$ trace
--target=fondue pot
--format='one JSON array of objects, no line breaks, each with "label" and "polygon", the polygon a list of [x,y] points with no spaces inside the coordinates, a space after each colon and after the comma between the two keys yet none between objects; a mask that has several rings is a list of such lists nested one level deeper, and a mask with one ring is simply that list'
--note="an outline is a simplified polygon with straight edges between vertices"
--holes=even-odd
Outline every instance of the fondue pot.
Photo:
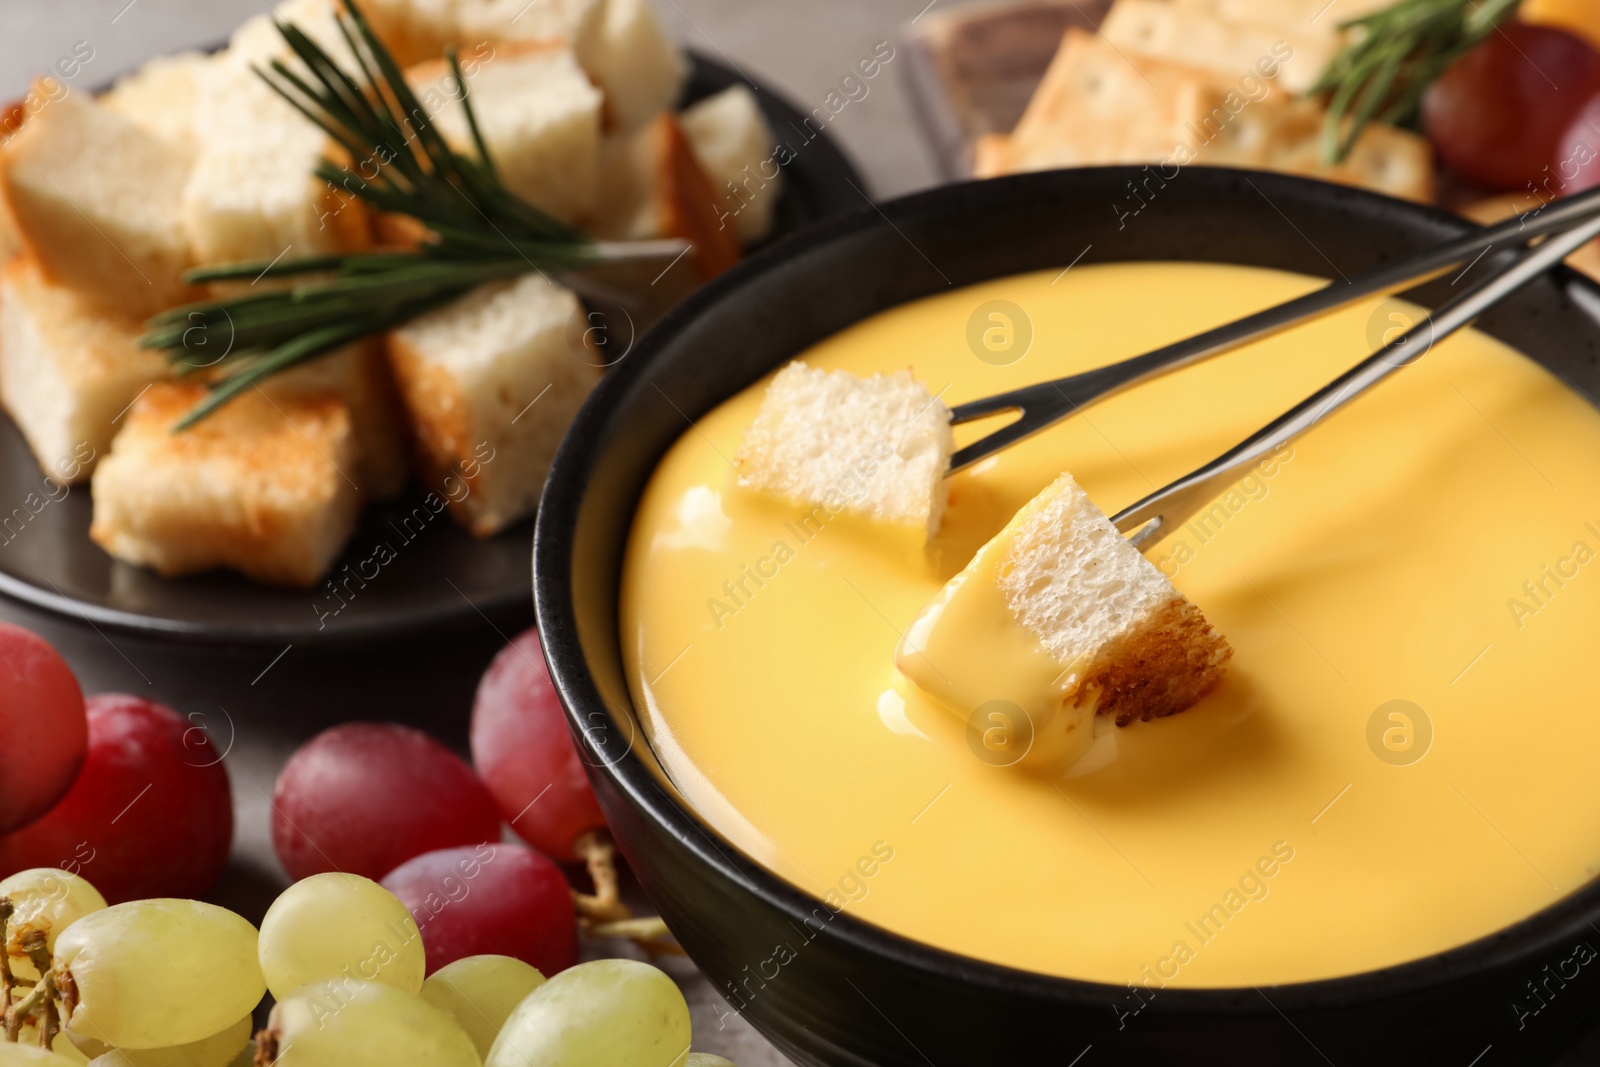
[{"label": "fondue pot", "polygon": [[[1149,168],[1117,167],[1048,172],[947,186],[817,224],[763,250],[677,306],[610,371],[570,429],[543,492],[534,545],[534,596],[548,664],[609,823],[628,861],[682,945],[736,1011],[800,1064],[836,1067],[1210,1063],[1469,1064],[1549,1063],[1600,1015],[1600,885],[1587,884],[1537,914],[1478,941],[1396,967],[1327,980],[1255,987],[1142,989],[1038,975],[942,951],[883,930],[794,887],[737,850],[691,810],[656,761],[631,702],[618,636],[619,575],[633,512],[659,459],[696,419],[818,341],[887,308],[957,287],[1022,272],[1117,261],[1204,261],[1272,268],[1326,277],[1351,276],[1468,230],[1471,224],[1444,212],[1341,186],[1277,175],[1195,166],[1170,174]],[[1538,361],[1593,403],[1600,394],[1600,286],[1561,267],[1486,314],[1477,327]],[[1450,292],[1448,274],[1405,295],[1433,307]],[[1096,918],[1063,902],[1063,920],[1093,924]],[[1004,907],[1005,871],[995,870],[996,907]],[[825,634],[818,634],[817,670],[826,671]],[[750,715],[763,715],[762,693],[750,692]]]}]

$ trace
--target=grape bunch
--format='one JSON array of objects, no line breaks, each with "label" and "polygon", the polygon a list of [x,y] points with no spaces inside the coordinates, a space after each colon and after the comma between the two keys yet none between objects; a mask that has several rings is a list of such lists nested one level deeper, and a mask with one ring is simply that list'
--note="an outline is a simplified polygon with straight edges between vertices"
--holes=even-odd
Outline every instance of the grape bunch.
[{"label": "grape bunch", "polygon": [[[0,933],[7,962],[21,954],[29,966],[0,965],[5,1040],[0,1042],[0,1067],[89,1063],[98,1067],[531,1067],[536,1064],[560,1067],[710,1067],[727,1061],[689,1052],[691,1033],[688,1005],[670,976],[648,964],[624,958],[572,965],[550,978],[521,959],[499,954],[467,955],[430,970],[426,944],[406,905],[376,882],[354,874],[324,871],[291,885],[270,907],[259,931],[235,913],[201,901],[167,898],[109,904],[87,880],[58,869],[36,869],[0,881]],[[251,1016],[269,990],[275,1000],[266,1027],[251,1037]]]},{"label": "grape bunch", "polygon": [[[282,866],[295,881],[267,908],[258,930],[238,914],[198,899],[226,862],[233,827],[227,773],[204,731],[161,705],[125,695],[83,698],[69,668],[48,646],[23,630],[0,631],[0,742],[50,731],[49,741],[0,750],[0,893],[0,1066],[91,1062],[98,1067],[421,1067],[598,1067],[714,1067],[727,1061],[691,1052],[688,1008],[671,977],[645,962],[616,959],[579,963],[579,932],[633,938],[653,952],[675,950],[660,919],[635,918],[621,899],[612,843],[531,630],[509,645],[488,668],[475,699],[471,735],[476,770],[438,741],[396,724],[358,723],[335,727],[308,741],[286,763],[274,788],[272,838]],[[575,891],[562,864],[582,865],[593,887]],[[267,994],[272,1004],[266,1027],[251,1035]]]}]

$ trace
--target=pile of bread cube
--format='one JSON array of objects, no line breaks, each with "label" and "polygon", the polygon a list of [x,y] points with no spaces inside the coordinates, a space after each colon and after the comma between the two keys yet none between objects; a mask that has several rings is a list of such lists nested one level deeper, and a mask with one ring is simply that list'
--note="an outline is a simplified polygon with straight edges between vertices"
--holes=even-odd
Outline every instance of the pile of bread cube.
[{"label": "pile of bread cube", "polygon": [[[475,535],[493,536],[533,511],[558,440],[600,373],[577,295],[539,273],[487,285],[384,336],[362,341],[269,379],[189,430],[173,433],[173,424],[204,395],[206,370],[226,353],[228,338],[209,330],[185,348],[197,374],[179,377],[165,356],[136,346],[149,315],[193,301],[248,293],[274,279],[194,287],[184,280],[190,268],[357,251],[387,243],[395,223],[312,175],[321,158],[370,175],[370,161],[350,160],[322,131],[268,88],[254,70],[275,59],[295,63],[272,18],[295,23],[346,69],[357,69],[336,23],[335,0],[288,0],[239,28],[223,51],[159,57],[100,95],[52,92],[0,146],[0,400],[49,476],[65,483],[92,479],[94,540],[118,559],[172,576],[228,567],[266,584],[315,585],[345,547],[364,504],[415,492],[440,501]],[[777,182],[751,179],[774,143],[750,91],[738,85],[674,115],[688,66],[643,0],[359,0],[448,142],[471,152],[460,94],[441,56],[455,45],[489,151],[507,187],[544,210],[604,240],[683,236],[682,168],[709,202],[699,209],[702,243],[758,241],[770,227]]]},{"label": "pile of bread cube", "polygon": [[1340,25],[1386,5],[1384,0],[1282,0],[1115,0],[1096,32],[1071,28],[1013,132],[982,137],[975,146],[975,172],[979,177],[1071,166],[1146,163],[1146,176],[1129,189],[1128,203],[1117,207],[1119,219],[1133,214],[1189,163],[1282,171],[1353,185],[1428,203],[1434,195],[1434,165],[1428,142],[1417,134],[1378,122],[1367,126],[1342,162],[1325,161],[1321,144],[1327,108],[1306,95],[1350,36]]}]

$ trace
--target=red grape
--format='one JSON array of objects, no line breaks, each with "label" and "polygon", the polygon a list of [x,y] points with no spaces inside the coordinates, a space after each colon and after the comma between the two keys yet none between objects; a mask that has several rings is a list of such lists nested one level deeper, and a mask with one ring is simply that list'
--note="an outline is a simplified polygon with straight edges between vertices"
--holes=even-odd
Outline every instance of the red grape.
[{"label": "red grape", "polygon": [[475,764],[515,833],[544,853],[564,863],[578,860],[573,844],[586,833],[606,825],[584,771],[555,690],[546,670],[538,631],[530,629],[520,635],[495,657],[477,689],[471,725],[471,746]]},{"label": "red grape", "polygon": [[1600,89],[1600,54],[1578,36],[1552,27],[1513,22],[1490,34],[1484,42],[1451,65],[1424,95],[1422,113],[1429,138],[1446,164],[1473,181],[1499,189],[1510,189],[1541,181],[1559,140],[1579,109]]},{"label": "red grape", "polygon": [[1600,184],[1600,95],[1595,95],[1577,113],[1559,142],[1556,152],[1550,163],[1551,182],[1549,192],[1540,199],[1548,198],[1549,194],[1570,195]]},{"label": "red grape", "polygon": [[547,857],[522,845],[501,843],[433,851],[410,860],[381,880],[411,911],[421,930],[429,973],[464,957],[485,954],[512,956],[537,968],[548,977],[577,962],[578,942],[575,909],[570,889],[561,869]]},{"label": "red grape", "polygon": [[332,728],[309,741],[292,756],[278,778],[273,799],[272,835],[276,852],[286,871],[295,879],[332,870],[378,879],[408,859],[437,849],[498,839],[501,821],[493,798],[465,761],[427,734],[397,724],[355,723]]},{"label": "red grape", "polygon": [[198,897],[206,891],[227,863],[233,832],[233,814],[228,775],[220,754],[201,730],[166,706],[135,696],[104,693],[87,702],[88,749],[81,773],[65,797],[42,819],[0,841],[0,876],[35,867],[60,867],[87,878],[111,904],[152,897]]},{"label": "red grape", "polygon": [[69,791],[86,757],[88,733],[82,693],[70,667],[48,643],[28,630],[0,622],[0,836],[20,828],[46,814]]}]

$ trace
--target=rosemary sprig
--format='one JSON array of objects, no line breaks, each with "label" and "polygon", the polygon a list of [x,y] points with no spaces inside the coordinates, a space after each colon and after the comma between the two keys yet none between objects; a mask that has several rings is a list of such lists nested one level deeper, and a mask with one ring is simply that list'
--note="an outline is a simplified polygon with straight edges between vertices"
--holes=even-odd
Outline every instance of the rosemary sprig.
[{"label": "rosemary sprig", "polygon": [[1309,94],[1330,93],[1322,136],[1322,154],[1331,163],[1344,161],[1363,129],[1372,121],[1402,125],[1414,121],[1423,92],[1455,60],[1473,48],[1514,10],[1519,0],[1398,0],[1394,4],[1340,25],[1353,39],[1334,56]]},{"label": "rosemary sprig", "polygon": [[151,319],[140,345],[164,351],[180,375],[214,368],[209,395],[177,424],[178,431],[192,426],[244,391],[271,376],[360,339],[392,329],[487,282],[535,271],[564,271],[591,264],[641,258],[672,258],[684,249],[680,241],[597,242],[510,192],[499,179],[470,102],[466,80],[453,49],[447,55],[476,152],[475,158],[452,150],[353,0],[344,0],[339,27],[359,70],[345,71],[296,25],[279,22],[277,28],[302,66],[298,71],[278,59],[256,72],[282,97],[323,130],[354,160],[354,167],[322,160],[315,175],[381,212],[410,216],[428,231],[414,250],[365,252],[203,268],[189,273],[191,283],[299,278],[293,286],[175,308]]}]

